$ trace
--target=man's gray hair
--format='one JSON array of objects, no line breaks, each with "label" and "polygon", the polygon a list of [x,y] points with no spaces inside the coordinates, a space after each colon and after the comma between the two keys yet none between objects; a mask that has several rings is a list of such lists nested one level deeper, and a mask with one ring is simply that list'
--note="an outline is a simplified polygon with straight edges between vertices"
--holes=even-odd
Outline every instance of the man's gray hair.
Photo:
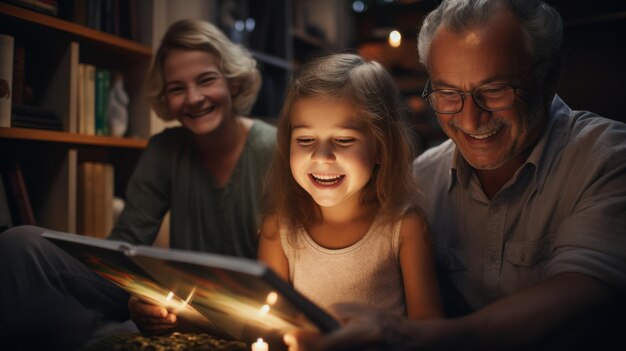
[{"label": "man's gray hair", "polygon": [[429,52],[435,31],[442,25],[455,32],[461,32],[486,22],[497,8],[507,8],[513,15],[519,19],[523,29],[525,44],[529,54],[534,58],[535,62],[546,60],[549,66],[558,62],[562,35],[562,19],[555,9],[540,0],[443,0],[441,4],[425,18],[418,36],[418,48],[420,61],[424,66],[428,67]]}]

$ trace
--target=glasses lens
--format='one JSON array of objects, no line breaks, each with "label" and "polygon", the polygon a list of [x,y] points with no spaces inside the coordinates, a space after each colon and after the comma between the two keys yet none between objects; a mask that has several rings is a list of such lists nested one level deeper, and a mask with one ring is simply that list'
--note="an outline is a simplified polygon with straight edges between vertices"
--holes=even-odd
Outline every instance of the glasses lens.
[{"label": "glasses lens", "polygon": [[459,92],[451,90],[438,90],[431,92],[428,96],[429,101],[435,111],[441,113],[455,113],[459,112],[462,108],[463,102],[463,97]]},{"label": "glasses lens", "polygon": [[483,108],[487,110],[501,110],[513,106],[515,99],[515,91],[511,86],[505,85],[490,85],[481,87],[475,90],[474,95],[477,103]]}]

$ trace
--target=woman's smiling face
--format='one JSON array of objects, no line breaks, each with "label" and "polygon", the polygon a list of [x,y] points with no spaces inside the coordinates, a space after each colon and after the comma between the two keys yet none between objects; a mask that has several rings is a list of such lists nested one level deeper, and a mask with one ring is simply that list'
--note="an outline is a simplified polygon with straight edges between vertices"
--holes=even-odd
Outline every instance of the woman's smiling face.
[{"label": "woman's smiling face", "polygon": [[215,55],[204,51],[184,50],[174,50],[166,56],[163,65],[163,74],[165,82],[165,94],[171,114],[185,127],[197,135],[206,134],[216,130],[221,123],[232,115],[232,91],[228,80],[221,72],[218,59]]}]

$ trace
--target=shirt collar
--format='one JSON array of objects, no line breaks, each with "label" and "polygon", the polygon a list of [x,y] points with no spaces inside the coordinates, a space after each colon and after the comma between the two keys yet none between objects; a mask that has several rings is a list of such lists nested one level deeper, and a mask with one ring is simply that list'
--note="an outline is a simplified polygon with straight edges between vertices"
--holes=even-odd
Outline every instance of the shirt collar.
[{"label": "shirt collar", "polygon": [[541,190],[545,182],[548,172],[556,155],[562,148],[565,142],[565,135],[567,131],[566,125],[572,113],[571,108],[564,103],[558,95],[555,95],[550,108],[548,123],[540,139],[533,149],[526,162],[523,167],[527,164],[534,164],[534,179],[537,189]]},{"label": "shirt collar", "polygon": [[[563,127],[567,122],[572,112],[571,108],[564,103],[558,95],[555,95],[551,105],[547,124],[538,142],[534,147],[525,163],[520,168],[514,176],[514,181],[516,180],[521,170],[531,166],[534,170],[533,178],[536,187],[539,191],[544,184],[547,173],[556,153],[562,148],[566,131]],[[448,191],[450,191],[455,183],[459,182],[463,187],[467,187],[474,173],[473,169],[464,159],[455,144],[451,165]]]}]

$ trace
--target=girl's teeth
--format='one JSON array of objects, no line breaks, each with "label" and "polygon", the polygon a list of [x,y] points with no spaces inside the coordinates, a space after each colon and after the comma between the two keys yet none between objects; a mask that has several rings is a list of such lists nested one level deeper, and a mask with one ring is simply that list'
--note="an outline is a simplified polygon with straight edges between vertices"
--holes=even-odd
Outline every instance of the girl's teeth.
[{"label": "girl's teeth", "polygon": [[313,179],[318,183],[326,185],[331,185],[335,184],[339,182],[343,176],[341,175],[332,175],[334,176],[326,175],[314,175],[312,174]]}]

